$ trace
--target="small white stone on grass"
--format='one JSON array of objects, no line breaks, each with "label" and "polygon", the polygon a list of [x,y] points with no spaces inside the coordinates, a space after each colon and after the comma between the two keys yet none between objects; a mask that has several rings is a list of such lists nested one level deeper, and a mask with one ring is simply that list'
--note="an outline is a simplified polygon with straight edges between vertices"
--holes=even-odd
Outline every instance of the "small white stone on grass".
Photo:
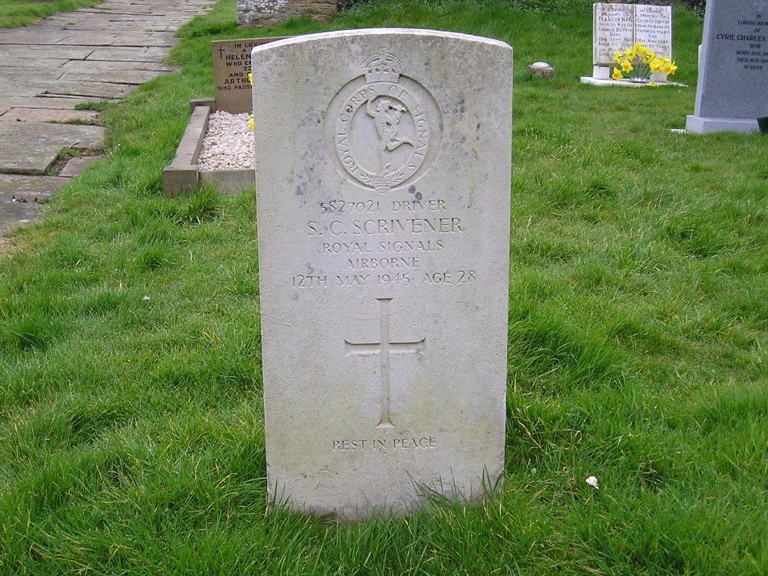
[{"label": "small white stone on grass", "polygon": [[586,483],[596,489],[599,489],[599,485],[598,480],[595,476],[591,476],[586,479]]},{"label": "small white stone on grass", "polygon": [[539,61],[534,63],[528,67],[528,72],[532,75],[536,77],[543,78],[553,78],[555,73],[554,69],[548,63]]}]

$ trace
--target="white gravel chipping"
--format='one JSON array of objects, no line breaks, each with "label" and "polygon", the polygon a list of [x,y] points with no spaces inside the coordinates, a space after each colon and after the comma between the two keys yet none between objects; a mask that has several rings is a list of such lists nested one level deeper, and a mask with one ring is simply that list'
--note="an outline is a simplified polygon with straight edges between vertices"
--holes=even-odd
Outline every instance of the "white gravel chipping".
[{"label": "white gravel chipping", "polygon": [[254,146],[253,132],[249,128],[249,113],[234,114],[222,111],[210,114],[207,134],[204,138],[198,161],[199,170],[209,172],[222,170],[255,169]]}]

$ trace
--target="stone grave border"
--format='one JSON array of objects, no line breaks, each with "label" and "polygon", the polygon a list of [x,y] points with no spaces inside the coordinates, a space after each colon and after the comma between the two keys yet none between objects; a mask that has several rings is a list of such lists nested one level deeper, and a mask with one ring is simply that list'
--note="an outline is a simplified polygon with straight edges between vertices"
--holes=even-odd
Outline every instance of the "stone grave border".
[{"label": "stone grave border", "polygon": [[199,170],[198,161],[204,138],[207,133],[210,115],[217,110],[215,98],[204,98],[190,100],[191,118],[178,147],[174,158],[170,165],[166,166],[163,171],[163,188],[165,195],[176,196],[183,190],[194,190],[200,185],[211,185],[223,192],[237,192],[253,187],[255,180],[255,171],[251,169],[204,171]]}]

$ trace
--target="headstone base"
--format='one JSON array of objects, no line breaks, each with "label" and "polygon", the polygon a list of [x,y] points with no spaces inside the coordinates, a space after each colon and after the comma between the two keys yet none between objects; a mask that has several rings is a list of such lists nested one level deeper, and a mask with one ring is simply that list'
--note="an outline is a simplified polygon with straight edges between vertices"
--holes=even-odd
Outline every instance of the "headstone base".
[{"label": "headstone base", "polygon": [[711,118],[688,115],[686,122],[686,131],[691,133],[706,134],[720,132],[727,132],[750,133],[759,131],[759,126],[757,120],[743,119]]},{"label": "headstone base", "polygon": [[[580,77],[580,83],[598,86],[617,86],[637,88],[645,87],[649,87],[649,83],[645,82],[634,82],[626,80],[600,79],[602,78],[588,77]],[[668,86],[687,87],[687,85],[680,83],[658,80],[654,80],[654,86],[659,87]]]},{"label": "headstone base", "polygon": [[608,80],[611,79],[611,68],[606,66],[595,65],[593,68],[593,78],[596,79]]}]

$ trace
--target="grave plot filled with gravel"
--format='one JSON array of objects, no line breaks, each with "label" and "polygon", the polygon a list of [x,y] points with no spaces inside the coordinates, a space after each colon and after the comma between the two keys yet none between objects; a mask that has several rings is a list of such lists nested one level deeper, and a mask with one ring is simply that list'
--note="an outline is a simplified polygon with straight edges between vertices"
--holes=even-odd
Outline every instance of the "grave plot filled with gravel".
[{"label": "grave plot filled with gravel", "polygon": [[198,161],[198,166],[201,171],[208,172],[227,170],[255,169],[253,132],[249,128],[249,113],[234,114],[222,111],[210,114],[207,134],[204,138]]}]

